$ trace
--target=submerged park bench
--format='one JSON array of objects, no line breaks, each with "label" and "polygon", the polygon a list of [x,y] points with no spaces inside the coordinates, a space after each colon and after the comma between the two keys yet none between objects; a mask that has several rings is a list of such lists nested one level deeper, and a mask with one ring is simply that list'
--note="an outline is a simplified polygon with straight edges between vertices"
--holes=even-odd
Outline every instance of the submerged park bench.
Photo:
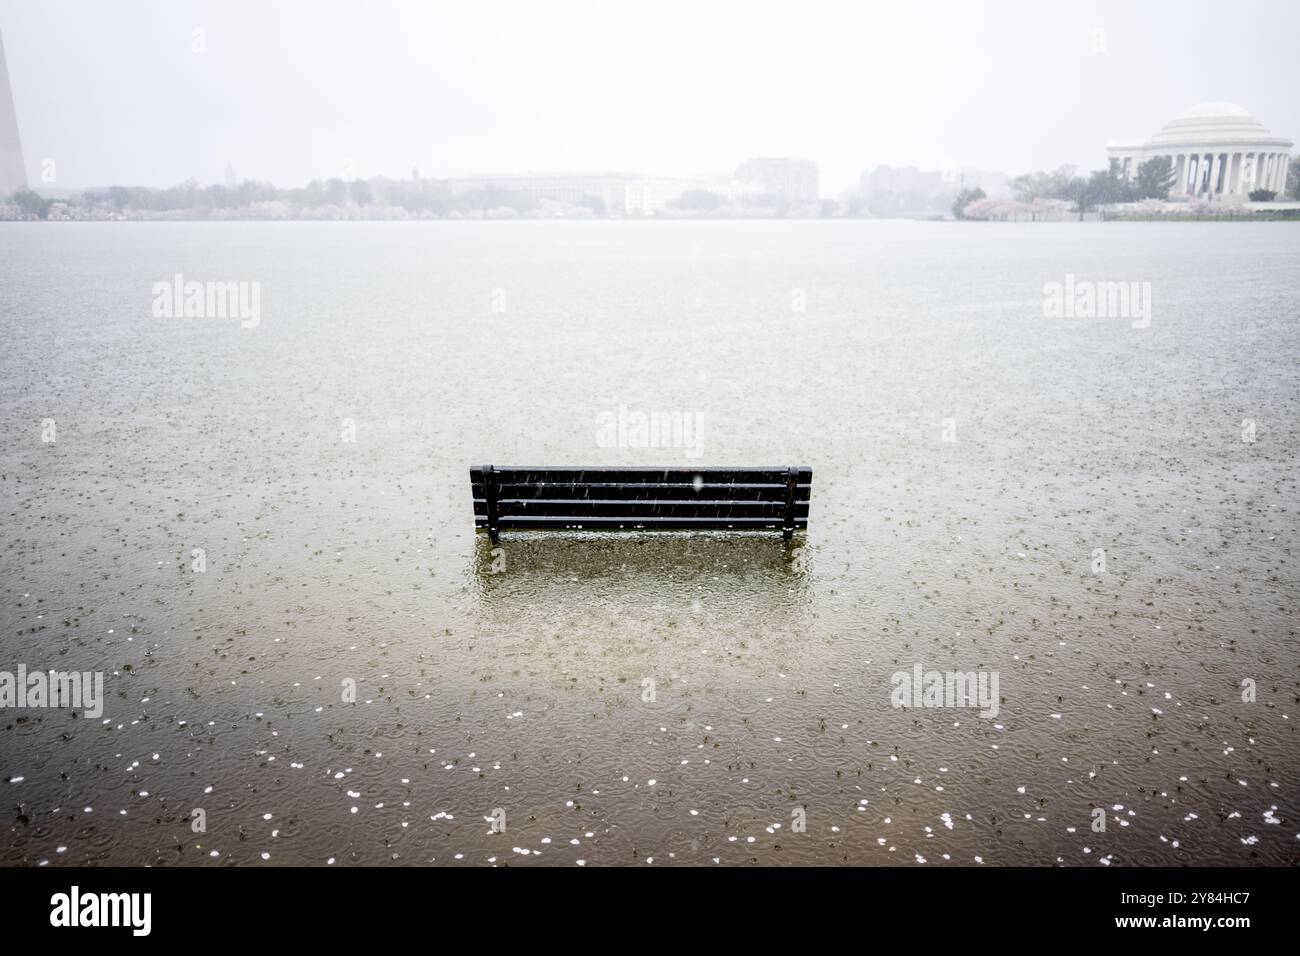
[{"label": "submerged park bench", "polygon": [[546,530],[780,530],[788,541],[795,530],[807,528],[812,474],[810,467],[712,468],[627,468],[507,466],[470,467],[476,529],[486,529],[494,543],[503,529]]}]

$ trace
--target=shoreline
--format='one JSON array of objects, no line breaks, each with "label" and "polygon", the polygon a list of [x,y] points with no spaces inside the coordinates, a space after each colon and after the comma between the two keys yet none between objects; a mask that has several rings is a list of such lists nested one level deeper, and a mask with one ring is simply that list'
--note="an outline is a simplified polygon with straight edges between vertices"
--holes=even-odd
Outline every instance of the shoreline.
[{"label": "shoreline", "polygon": [[0,223],[114,223],[373,223],[560,222],[570,223],[741,222],[891,222],[1010,225],[1039,225],[1125,222],[1300,222],[1300,207],[1295,208],[1215,215],[1177,214],[1092,215],[1045,219],[998,219],[923,217],[861,217],[839,216],[813,217],[751,216],[736,217],[668,216],[572,217],[560,216],[546,217],[516,216],[407,217],[387,216],[324,217],[195,216],[191,217],[155,216],[0,218]]}]

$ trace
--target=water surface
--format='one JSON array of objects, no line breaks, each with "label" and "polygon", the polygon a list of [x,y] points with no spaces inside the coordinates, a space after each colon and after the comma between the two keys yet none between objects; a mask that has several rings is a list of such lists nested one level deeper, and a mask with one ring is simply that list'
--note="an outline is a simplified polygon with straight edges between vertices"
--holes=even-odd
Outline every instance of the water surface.
[{"label": "water surface", "polygon": [[[102,722],[63,711],[0,711],[0,783],[8,798],[0,851],[4,864],[745,864],[982,865],[1293,864],[1300,862],[1297,738],[1297,450],[1300,446],[1300,230],[1283,223],[992,224],[789,222],[129,223],[0,225],[0,514],[0,665],[105,671],[108,697]],[[479,463],[809,465],[815,469],[810,531],[787,548],[776,536],[503,536],[501,556],[472,528],[467,469]],[[1002,700],[995,720],[968,709],[894,709],[889,677],[920,662],[926,669],[997,670]],[[152,286],[179,273],[192,280],[260,282],[261,321],[154,318]],[[1043,285],[1066,278],[1151,282],[1153,320],[1043,318]],[[596,418],[619,407],[703,416],[703,451],[601,447]],[[1095,807],[1106,808],[1107,832],[1092,832]]]}]

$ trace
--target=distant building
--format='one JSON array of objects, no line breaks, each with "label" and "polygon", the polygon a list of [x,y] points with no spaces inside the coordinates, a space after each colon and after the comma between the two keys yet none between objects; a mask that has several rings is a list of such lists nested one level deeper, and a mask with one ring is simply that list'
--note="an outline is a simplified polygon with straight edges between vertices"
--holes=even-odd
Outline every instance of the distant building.
[{"label": "distant building", "polygon": [[4,52],[2,36],[0,38],[0,196],[7,196],[23,187],[27,182],[14,104]]},{"label": "distant building", "polygon": [[447,179],[447,188],[455,197],[474,193],[493,194],[536,201],[548,201],[577,205],[592,205],[592,200],[599,200],[604,212],[649,215],[663,211],[689,191],[711,192],[726,204],[739,203],[762,194],[765,189],[757,183],[737,181],[722,177],[678,178],[637,176],[609,171],[605,173],[479,174]]},{"label": "distant building", "polygon": [[1280,196],[1285,193],[1290,150],[1294,142],[1275,136],[1246,110],[1234,104],[1210,102],[1194,106],[1169,122],[1148,141],[1137,143],[1110,142],[1107,146],[1108,155],[1129,179],[1135,179],[1140,163],[1155,157],[1167,157],[1172,160],[1175,176],[1170,196],[1245,195],[1258,188],[1270,189]]},{"label": "distant building", "polygon": [[476,175],[448,179],[446,184],[451,193],[457,196],[475,192],[503,192],[537,201],[544,200],[579,205],[594,199],[599,199],[606,211],[622,211],[625,206],[625,195],[628,185],[639,178],[631,175],[611,172],[596,173],[558,173],[536,174]]},{"label": "distant building", "polygon": [[760,184],[720,178],[696,178],[686,179],[649,177],[629,183],[625,192],[625,210],[630,214],[652,215],[663,211],[687,193],[696,191],[711,193],[727,204],[742,204],[755,200],[766,192]]},{"label": "distant building", "polygon": [[868,198],[881,195],[901,197],[915,194],[922,197],[928,198],[952,190],[952,182],[945,182],[945,174],[939,171],[923,171],[915,167],[893,167],[881,164],[869,173],[865,172],[860,177],[861,193]]},{"label": "distant building", "polygon": [[859,178],[859,196],[874,216],[902,216],[947,214],[958,192],[964,189],[980,189],[990,198],[1009,196],[1009,177],[998,171],[951,167],[940,170],[923,170],[916,167],[895,167],[881,165],[868,172],[864,171]]},{"label": "distant building", "polygon": [[745,161],[736,169],[735,178],[739,182],[757,183],[762,187],[762,191],[776,196],[786,202],[816,202],[820,199],[818,166],[811,160],[760,157]]}]

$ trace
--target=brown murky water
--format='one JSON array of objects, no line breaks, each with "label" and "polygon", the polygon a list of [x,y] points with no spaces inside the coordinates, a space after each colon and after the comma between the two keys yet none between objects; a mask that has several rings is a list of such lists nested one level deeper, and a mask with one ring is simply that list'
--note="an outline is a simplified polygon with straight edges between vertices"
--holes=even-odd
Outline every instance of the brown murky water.
[{"label": "brown murky water", "polygon": [[[64,710],[0,710],[3,864],[773,864],[1294,864],[1300,861],[1297,725],[1297,452],[1300,448],[1300,229],[1286,224],[1119,224],[1001,225],[834,222],[416,223],[412,224],[6,224],[0,228],[0,506],[0,666],[105,671],[107,702],[98,721]],[[787,548],[776,536],[504,536],[499,556],[472,530],[467,467],[482,463],[811,465],[815,470],[810,533]],[[260,321],[154,318],[152,285],[181,272],[187,280],[260,282]],[[891,707],[892,673],[923,668],[998,672],[1000,711]],[[1151,282],[1152,320],[1044,318],[1043,284],[1078,280]],[[612,447],[598,439],[598,416],[619,409],[701,416],[701,449]]]}]

